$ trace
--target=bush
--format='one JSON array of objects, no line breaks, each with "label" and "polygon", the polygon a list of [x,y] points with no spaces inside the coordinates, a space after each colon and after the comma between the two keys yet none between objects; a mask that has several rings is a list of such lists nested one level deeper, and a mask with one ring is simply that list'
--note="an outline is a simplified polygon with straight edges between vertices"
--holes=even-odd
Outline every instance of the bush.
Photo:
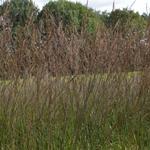
[{"label": "bush", "polygon": [[116,10],[111,12],[107,20],[107,26],[110,27],[114,28],[117,27],[121,32],[124,31],[130,31],[135,32],[139,31],[141,32],[145,31],[147,23],[147,21],[141,16],[140,15],[137,11],[136,14],[134,11],[125,9],[121,10],[120,9],[116,9]]},{"label": "bush", "polygon": [[25,26],[27,22],[28,21],[32,19],[34,19],[35,21],[38,11],[38,9],[36,8],[31,0],[10,0],[12,1],[7,1],[1,6],[0,11],[1,9],[0,14],[3,15],[7,15],[7,16],[11,21],[13,25],[13,28],[15,28],[19,26]]},{"label": "bush", "polygon": [[78,31],[81,31],[86,25],[86,30],[90,32],[96,31],[95,30],[97,24],[101,24],[102,22],[100,19],[98,14],[93,10],[82,5],[83,4],[59,0],[60,1],[50,1],[43,9],[39,14],[38,19],[42,21],[46,29],[49,24],[47,24],[47,19],[53,19],[56,25],[58,26],[61,21],[62,24],[64,29],[69,28],[75,27]]}]

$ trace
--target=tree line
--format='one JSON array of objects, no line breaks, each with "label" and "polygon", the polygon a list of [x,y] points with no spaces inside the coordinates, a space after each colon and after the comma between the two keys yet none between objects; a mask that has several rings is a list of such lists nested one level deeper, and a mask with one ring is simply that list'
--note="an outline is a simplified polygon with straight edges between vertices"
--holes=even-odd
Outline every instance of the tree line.
[{"label": "tree line", "polygon": [[133,10],[123,9],[124,10],[117,9],[109,13],[105,11],[106,12],[102,12],[96,11],[81,4],[62,0],[55,1],[51,1],[46,4],[41,11],[36,7],[32,1],[33,0],[11,0],[3,3],[0,7],[0,16],[7,16],[10,20],[12,28],[15,31],[18,27],[23,26],[25,26],[27,22],[32,20],[32,22],[37,24],[41,23],[43,25],[45,32],[48,25],[49,27],[48,20],[50,19],[54,21],[54,22],[57,26],[61,23],[64,29],[76,29],[80,33],[83,28],[92,34],[95,31],[97,26],[103,26],[107,28],[113,28],[113,29],[117,28],[117,30],[121,31],[125,31],[129,30],[133,32],[137,31],[141,31],[142,32],[146,29],[148,25],[148,20],[150,16],[144,12],[142,16],[137,12],[131,11]]}]

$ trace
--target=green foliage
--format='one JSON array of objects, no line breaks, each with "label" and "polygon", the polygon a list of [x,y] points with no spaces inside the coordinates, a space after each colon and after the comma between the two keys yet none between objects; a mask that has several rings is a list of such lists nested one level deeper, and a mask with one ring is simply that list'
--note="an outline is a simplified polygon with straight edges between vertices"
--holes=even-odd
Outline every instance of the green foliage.
[{"label": "green foliage", "polygon": [[108,18],[106,23],[108,27],[119,27],[117,28],[121,31],[141,31],[145,30],[147,22],[146,21],[137,11],[135,14],[135,12],[131,10],[124,9],[122,10],[118,9],[116,10],[111,12]]},{"label": "green foliage", "polygon": [[99,11],[98,13],[101,19],[106,26],[109,24],[108,22],[110,14],[111,13],[109,13],[106,11],[101,12]]},{"label": "green foliage", "polygon": [[63,24],[63,27],[77,27],[75,28],[79,31],[81,31],[82,27],[85,27],[86,25],[88,31],[93,32],[95,29],[97,24],[102,23],[97,13],[95,12],[91,9],[86,7],[79,3],[73,3],[73,2],[58,0],[60,1],[50,1],[43,9],[40,13],[38,17],[40,21],[41,19],[45,22],[44,23],[46,27],[46,22],[48,18],[50,19],[54,19],[54,20],[57,26],[60,22]]},{"label": "green foliage", "polygon": [[10,1],[6,1],[1,7],[1,14],[7,14],[13,25],[13,27],[20,26],[24,26],[26,23],[26,21],[34,18],[35,19],[38,12],[38,9],[36,8],[31,0],[12,0]]},{"label": "green foliage", "polygon": [[0,16],[4,15],[5,12],[6,14],[8,3],[8,1],[4,2],[4,3],[0,5]]},{"label": "green foliage", "polygon": [[[150,28],[150,12],[149,14],[143,13],[142,16],[143,19],[147,21],[147,30],[149,30]],[[147,31],[147,33],[148,33],[148,32]]]},{"label": "green foliage", "polygon": [[[38,12],[38,10],[33,3],[32,0],[10,0],[10,1],[3,2],[5,3],[1,6],[1,15],[4,16],[5,16],[5,20],[8,20],[8,26],[10,27],[11,31],[11,36],[13,40],[12,43],[13,43],[13,47],[16,47],[20,41],[19,38],[25,36],[26,32],[22,32],[24,27],[27,29],[25,30],[31,31],[31,28],[30,28],[34,23],[36,20]],[[28,31],[27,33],[29,33]]]},{"label": "green foliage", "polygon": [[0,15],[4,14],[6,10],[13,25],[13,28],[20,26],[24,26],[25,25],[27,20],[31,19],[36,20],[36,19],[38,15],[38,21],[42,23],[45,29],[50,25],[48,20],[50,19],[55,22],[55,23],[58,27],[61,22],[62,24],[64,29],[71,29],[76,28],[79,32],[83,29],[91,33],[95,32],[96,30],[96,26],[105,24],[108,28],[110,27],[119,29],[119,31],[133,31],[131,32],[138,31],[143,32],[145,29],[147,25],[147,21],[149,17],[148,15],[144,14],[142,16],[138,13],[130,10],[124,9],[122,10],[118,9],[109,13],[105,12],[105,11],[101,13],[97,12],[92,9],[86,7],[79,3],[75,3],[64,0],[52,1],[45,5],[42,11],[38,14],[38,9],[36,8],[31,0],[12,0],[8,2],[6,2],[1,6],[0,7]]},{"label": "green foliage", "polygon": [[150,12],[149,14],[145,13],[143,13],[142,16],[145,20],[149,21],[150,19]]}]

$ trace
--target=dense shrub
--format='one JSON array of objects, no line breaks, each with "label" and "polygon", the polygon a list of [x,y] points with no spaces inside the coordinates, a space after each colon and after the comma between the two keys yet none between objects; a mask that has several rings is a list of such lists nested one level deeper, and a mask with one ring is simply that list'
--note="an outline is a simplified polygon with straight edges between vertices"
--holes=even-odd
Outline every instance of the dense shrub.
[{"label": "dense shrub", "polygon": [[0,10],[0,15],[2,22],[1,20],[0,27],[1,35],[5,34],[8,36],[7,39],[7,46],[6,44],[7,49],[12,52],[12,51],[15,52],[18,46],[22,44],[22,41],[25,41],[26,36],[29,40],[31,36],[30,36],[33,29],[33,27],[37,18],[38,13],[38,9],[31,0],[9,0],[11,1],[6,1],[1,5]]},{"label": "dense shrub", "polygon": [[119,9],[115,9],[117,10],[113,11],[110,13],[106,23],[107,23],[108,28],[109,27],[111,27],[115,28],[115,27],[121,31],[123,31],[130,32],[128,31],[135,32],[140,32],[138,31],[142,32],[145,31],[147,25],[147,21],[137,12],[133,12],[135,11],[125,9],[121,10]]},{"label": "dense shrub", "polygon": [[43,20],[42,21],[46,29],[49,24],[47,24],[47,19],[53,19],[56,25],[58,26],[60,23],[60,22],[62,23],[64,28],[70,28],[74,27],[79,31],[86,27],[86,30],[90,32],[94,32],[97,25],[97,24],[101,24],[102,22],[99,17],[99,16],[95,11],[91,9],[86,7],[79,3],[73,3],[73,2],[58,0],[60,1],[50,1],[43,9],[40,13],[38,17],[39,20]]},{"label": "dense shrub", "polygon": [[8,17],[11,21],[13,28],[14,29],[19,26],[25,26],[27,23],[27,21],[34,20],[35,20],[38,12],[38,9],[36,8],[31,0],[12,0],[4,2],[2,6],[0,8],[0,15],[2,16],[4,15]]}]

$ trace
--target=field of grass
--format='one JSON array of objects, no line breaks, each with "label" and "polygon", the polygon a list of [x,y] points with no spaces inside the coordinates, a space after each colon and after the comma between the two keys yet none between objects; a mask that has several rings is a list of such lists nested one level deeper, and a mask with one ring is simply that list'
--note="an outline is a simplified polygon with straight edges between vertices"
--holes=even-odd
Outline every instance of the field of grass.
[{"label": "field of grass", "polygon": [[[142,30],[136,27],[130,28],[120,25],[119,26],[120,18],[114,26],[108,25],[96,24],[92,33],[87,30],[88,24],[87,20],[88,14],[84,16],[81,22],[81,29],[76,28],[74,24],[65,26],[61,22],[55,22],[52,15],[51,17],[47,11],[45,21],[39,20],[38,14],[33,12],[31,16],[24,13],[26,4],[22,1],[15,1],[24,4],[19,10],[20,4],[16,6],[14,14],[11,18],[11,7],[1,9],[3,13],[0,12],[0,18],[2,22],[0,26],[0,150],[150,150],[150,43],[150,23],[148,18],[146,19],[147,25]],[[25,23],[18,25],[20,19]],[[24,20],[22,15],[25,15],[26,21]],[[127,23],[131,21],[127,19]]]},{"label": "field of grass", "polygon": [[17,150],[38,149],[42,150],[51,149],[80,150],[88,149],[86,150],[109,149],[120,150],[124,149],[139,150],[149,150],[150,148],[150,87],[148,83],[149,73],[144,72],[141,76],[136,73],[129,73],[131,77],[126,77],[128,74],[123,74],[119,75],[115,74],[111,75],[103,75],[106,77],[102,77],[94,75],[86,77],[86,76],[67,77],[67,79],[60,77],[51,78],[47,77],[38,77],[23,79],[22,80],[18,79],[0,84],[0,148],[8,150]]}]

